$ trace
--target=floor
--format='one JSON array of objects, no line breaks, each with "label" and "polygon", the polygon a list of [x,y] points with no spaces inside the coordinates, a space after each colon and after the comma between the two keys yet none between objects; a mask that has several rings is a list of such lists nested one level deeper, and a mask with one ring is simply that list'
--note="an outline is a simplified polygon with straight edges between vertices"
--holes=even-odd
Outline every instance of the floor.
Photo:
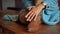
[{"label": "floor", "polygon": [[52,26],[47,25],[43,24],[40,25],[40,27],[39,31],[35,32],[31,32],[31,33],[26,31],[26,27],[20,24],[16,24],[19,22],[6,21],[3,20],[2,15],[4,14],[3,10],[2,13],[0,10],[0,34],[60,34],[60,23],[56,25]]}]

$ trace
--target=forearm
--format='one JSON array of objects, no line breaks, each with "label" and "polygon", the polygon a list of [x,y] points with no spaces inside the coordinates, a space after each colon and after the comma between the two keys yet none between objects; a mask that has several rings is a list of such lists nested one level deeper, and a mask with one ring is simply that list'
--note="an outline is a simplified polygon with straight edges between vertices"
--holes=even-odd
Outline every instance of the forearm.
[{"label": "forearm", "polygon": [[58,8],[57,0],[44,0],[44,3],[47,3],[48,7],[49,8],[44,9],[41,14],[42,14],[42,20],[43,20],[45,24],[52,25],[56,25],[57,24],[59,19],[58,18],[59,14],[58,16],[59,11]]},{"label": "forearm", "polygon": [[45,7],[45,5],[41,4],[35,6],[40,10],[43,10]]},{"label": "forearm", "polygon": [[26,7],[32,6],[33,5],[32,1],[28,0],[22,0],[23,5]]},{"label": "forearm", "polygon": [[35,1],[31,0],[22,0],[22,4],[23,3],[25,7],[29,7],[35,5],[33,4],[38,5],[40,4],[44,1],[42,0],[33,0]]},{"label": "forearm", "polygon": [[44,1],[42,0],[35,0],[37,6],[38,5],[40,4]]}]

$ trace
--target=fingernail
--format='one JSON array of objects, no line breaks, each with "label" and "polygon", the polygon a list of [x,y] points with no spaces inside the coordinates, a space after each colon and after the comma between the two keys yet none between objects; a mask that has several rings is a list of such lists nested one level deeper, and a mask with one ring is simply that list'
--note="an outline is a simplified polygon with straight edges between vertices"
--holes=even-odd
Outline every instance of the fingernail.
[{"label": "fingernail", "polygon": [[24,17],[27,18],[27,16]]},{"label": "fingernail", "polygon": [[28,22],[28,19],[27,20]]},{"label": "fingernail", "polygon": [[29,21],[31,21],[30,19]]}]

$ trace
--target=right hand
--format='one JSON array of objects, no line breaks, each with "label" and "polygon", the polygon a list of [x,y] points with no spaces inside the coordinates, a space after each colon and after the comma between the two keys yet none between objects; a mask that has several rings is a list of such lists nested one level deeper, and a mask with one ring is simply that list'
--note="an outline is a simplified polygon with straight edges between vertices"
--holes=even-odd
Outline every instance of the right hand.
[{"label": "right hand", "polygon": [[26,8],[28,9],[29,10],[30,10],[36,6],[30,6]]}]

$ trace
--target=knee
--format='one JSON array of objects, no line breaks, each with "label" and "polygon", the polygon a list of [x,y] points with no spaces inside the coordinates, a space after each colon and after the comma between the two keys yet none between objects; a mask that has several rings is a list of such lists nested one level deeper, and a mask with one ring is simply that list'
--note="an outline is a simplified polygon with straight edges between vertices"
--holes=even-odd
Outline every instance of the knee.
[{"label": "knee", "polygon": [[47,21],[43,22],[48,25],[55,25],[59,22],[58,21],[54,22],[48,22],[50,21],[45,22]]}]

